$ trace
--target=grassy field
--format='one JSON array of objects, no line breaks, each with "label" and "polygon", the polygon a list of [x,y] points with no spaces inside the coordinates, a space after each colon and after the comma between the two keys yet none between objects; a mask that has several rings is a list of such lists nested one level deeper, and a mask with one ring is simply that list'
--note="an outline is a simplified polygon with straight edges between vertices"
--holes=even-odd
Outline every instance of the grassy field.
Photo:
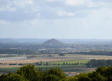
[{"label": "grassy field", "polygon": [[[69,60],[67,61],[66,59],[65,61],[61,61],[47,62],[33,63],[33,64],[37,66],[38,69],[46,70],[51,68],[54,67],[60,68],[65,72],[81,72],[88,71],[88,67],[87,69],[85,65],[89,60]],[[0,72],[7,72],[5,73],[10,72],[15,72],[19,67],[20,66],[15,67],[17,66],[14,67],[14,66],[10,67],[2,67],[0,68]]]},{"label": "grassy field", "polygon": [[[86,55],[70,54],[66,54],[63,56],[59,56],[58,54],[52,55],[46,54],[42,54],[44,55],[30,55],[26,56],[29,58],[25,59],[17,60],[13,59],[9,60],[5,59],[6,60],[0,60],[0,72],[15,72],[17,69],[23,65],[30,64],[34,64],[38,67],[37,68],[45,70],[46,69],[48,69],[52,67],[58,67],[65,71],[66,72],[81,72],[90,71],[91,69],[92,68],[87,68],[86,65],[86,63],[92,59],[106,59],[104,60],[108,59],[112,59],[112,56],[100,55]],[[3,57],[5,57],[4,55]]]},{"label": "grassy field", "polygon": [[[43,66],[37,66],[37,68],[43,70],[47,70],[53,67],[61,68],[64,72],[85,72],[89,71],[88,67],[87,69],[86,66],[82,65],[61,65],[59,66],[55,65],[51,65],[47,66],[45,65]],[[0,72],[6,73],[11,72],[17,72],[15,71],[19,69],[19,67],[10,67],[8,68],[0,68]]]}]

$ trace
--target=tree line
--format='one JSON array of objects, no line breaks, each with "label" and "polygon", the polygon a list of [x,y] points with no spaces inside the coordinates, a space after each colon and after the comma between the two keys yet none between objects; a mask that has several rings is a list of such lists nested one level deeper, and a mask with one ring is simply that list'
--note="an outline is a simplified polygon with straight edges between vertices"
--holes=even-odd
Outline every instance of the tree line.
[{"label": "tree line", "polygon": [[101,67],[97,68],[95,71],[88,73],[82,73],[78,75],[69,77],[67,76],[66,75],[61,69],[57,68],[52,68],[48,70],[44,71],[40,70],[42,69],[38,69],[33,65],[27,65],[22,67],[14,73],[2,74],[0,77],[0,81],[112,81],[112,66],[106,67]]},{"label": "tree line", "polygon": [[91,68],[103,66],[112,66],[112,60],[98,60],[92,59],[94,60],[90,60],[87,64],[86,63],[87,67]]}]

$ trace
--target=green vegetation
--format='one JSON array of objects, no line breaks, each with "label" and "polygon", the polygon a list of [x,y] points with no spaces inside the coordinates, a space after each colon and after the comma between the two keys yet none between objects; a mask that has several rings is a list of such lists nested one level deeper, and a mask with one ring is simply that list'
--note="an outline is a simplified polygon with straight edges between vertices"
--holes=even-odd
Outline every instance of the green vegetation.
[{"label": "green vegetation", "polygon": [[37,67],[44,70],[49,69],[52,67],[55,67],[60,68],[65,72],[82,72],[87,71],[86,64],[87,64],[89,60],[67,60],[69,61],[65,60],[67,61],[63,61],[49,62],[44,62],[36,63]]},{"label": "green vegetation", "polygon": [[57,81],[65,79],[66,77],[65,73],[60,69],[58,68],[52,68],[49,70],[43,71],[38,69],[33,65],[27,65],[22,67],[14,73],[4,74],[3,73],[0,77],[0,81]]},{"label": "green vegetation", "polygon": [[66,75],[61,69],[57,68],[52,68],[48,70],[43,70],[45,71],[36,68],[36,66],[32,65],[28,65],[24,66],[19,69],[14,73],[2,74],[0,77],[0,81],[112,81],[112,66],[106,67],[100,67],[95,71],[88,73],[82,73],[75,76],[69,77],[70,76],[66,76]]},{"label": "green vegetation", "polygon": [[112,65],[112,60],[92,60],[87,63],[87,67],[91,68],[96,67],[104,66],[108,66]]},{"label": "green vegetation", "polygon": [[[89,60],[64,60],[66,61],[62,61],[50,62],[41,62],[35,63],[33,64],[37,66],[37,68],[44,70],[48,70],[53,67],[61,68],[64,72],[84,72],[89,70],[86,68],[86,64],[87,64]],[[15,72],[20,68],[16,67],[9,67],[5,68],[0,68],[0,72],[6,73],[11,72]]]},{"label": "green vegetation", "polygon": [[41,62],[35,64],[37,65],[83,65],[87,63],[88,63],[89,60],[65,60],[63,61],[50,62]]}]

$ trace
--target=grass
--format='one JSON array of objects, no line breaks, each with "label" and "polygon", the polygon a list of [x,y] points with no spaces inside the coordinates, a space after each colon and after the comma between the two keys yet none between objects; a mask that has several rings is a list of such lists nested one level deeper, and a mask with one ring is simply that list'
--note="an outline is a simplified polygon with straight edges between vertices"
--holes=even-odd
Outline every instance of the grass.
[{"label": "grass", "polygon": [[47,70],[53,67],[61,68],[64,72],[82,72],[87,71],[87,69],[85,65],[83,64],[79,64],[81,65],[45,65],[37,66],[37,68],[44,70],[46,70],[47,68]]},{"label": "grass", "polygon": [[88,63],[89,60],[61,60],[63,61],[50,62],[45,62],[35,63],[38,65],[77,65],[84,64]]},{"label": "grass", "polygon": [[[41,62],[41,64],[40,65],[36,65],[37,67],[38,68],[44,70],[49,69],[53,67],[57,67],[62,69],[63,71],[68,72],[74,72],[85,71],[86,70],[86,66],[84,65],[90,60],[67,60],[69,61],[65,60],[67,61],[62,61],[52,62],[48,62],[46,65],[46,62]],[[8,67],[4,68],[0,68],[0,72],[6,72],[4,73],[12,72],[16,72],[17,69],[19,69],[19,67]]]},{"label": "grass", "polygon": [[[38,69],[47,70],[53,67],[61,68],[64,72],[87,72],[88,70],[85,65],[63,65],[59,66],[55,65],[45,66],[46,65],[42,66],[37,66]],[[11,68],[0,68],[0,70],[1,74],[3,72],[4,73],[15,72],[20,68],[18,67],[13,67]]]}]

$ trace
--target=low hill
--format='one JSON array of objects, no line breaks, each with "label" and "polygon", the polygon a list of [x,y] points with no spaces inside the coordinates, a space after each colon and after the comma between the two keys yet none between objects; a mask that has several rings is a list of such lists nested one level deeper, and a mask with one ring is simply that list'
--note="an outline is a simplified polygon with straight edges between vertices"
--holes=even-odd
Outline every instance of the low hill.
[{"label": "low hill", "polygon": [[50,47],[54,48],[67,46],[66,45],[66,44],[58,40],[54,39],[52,39],[45,41],[42,45],[42,46],[50,48],[48,47],[52,48]]}]

